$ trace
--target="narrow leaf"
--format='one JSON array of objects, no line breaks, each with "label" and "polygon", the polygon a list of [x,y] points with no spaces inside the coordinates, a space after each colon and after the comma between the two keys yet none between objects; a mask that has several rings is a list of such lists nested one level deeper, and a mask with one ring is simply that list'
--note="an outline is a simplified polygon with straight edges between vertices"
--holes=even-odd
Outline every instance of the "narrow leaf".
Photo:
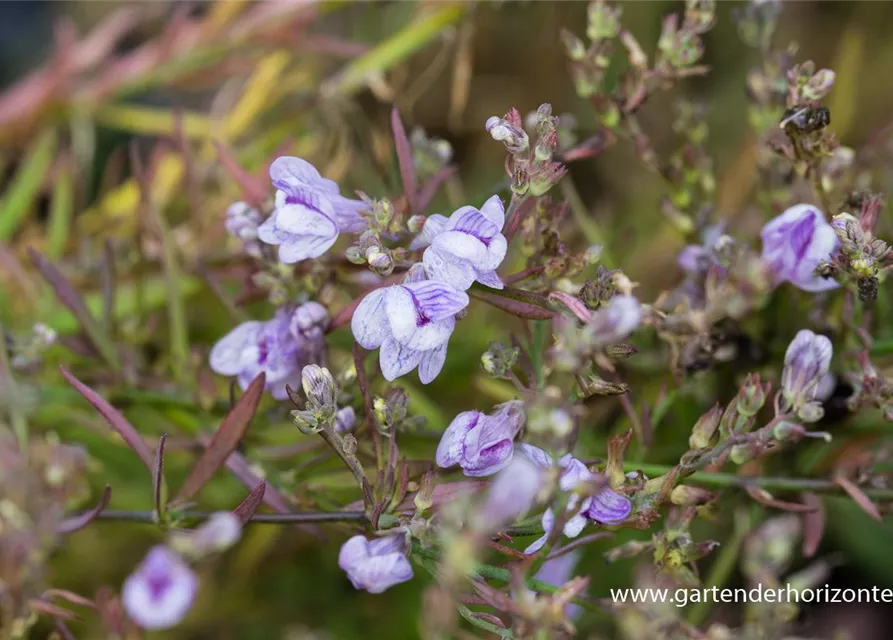
[{"label": "narrow leaf", "polygon": [[392,108],[391,121],[397,155],[406,202],[407,210],[410,215],[417,213],[415,206],[415,200],[417,193],[417,182],[410,143],[408,139],[396,105]]},{"label": "narrow leaf", "polygon": [[553,311],[527,302],[504,297],[478,290],[470,289],[469,294],[483,301],[512,315],[522,318],[536,320],[546,320],[552,318],[557,314]]},{"label": "narrow leaf", "polygon": [[883,523],[883,519],[876,506],[864,492],[857,485],[847,478],[843,476],[839,476],[835,478],[835,482],[844,489],[844,490],[856,503],[867,514],[875,520]]},{"label": "narrow leaf", "polygon": [[255,378],[227,416],[226,416],[182,486],[176,498],[180,502],[190,499],[207,483],[218,469],[224,464],[231,453],[235,450],[245,433],[251,420],[256,413],[265,385],[265,374],[262,373]]},{"label": "narrow leaf", "polygon": [[757,502],[765,506],[791,512],[811,513],[817,510],[817,506],[790,502],[779,500],[763,489],[757,487],[751,486],[746,488],[747,493]]},{"label": "narrow leaf", "polygon": [[80,381],[63,367],[60,365],[60,371],[67,381],[96,408],[109,424],[124,440],[137,455],[147,468],[151,471],[153,467],[153,454],[137,431],[122,414],[96,392]]},{"label": "narrow leaf", "polygon": [[248,523],[254,515],[257,509],[263,501],[267,483],[263,481],[256,486],[236,509],[233,510],[233,514],[237,516],[243,525]]},{"label": "narrow leaf", "polygon": [[107,362],[116,369],[119,369],[117,352],[115,347],[102,332],[86,305],[83,299],[60,271],[39,253],[30,247],[28,251],[31,261],[52,288],[60,302],[75,316],[81,327]]},{"label": "narrow leaf", "polygon": [[152,468],[153,502],[155,514],[160,523],[163,519],[166,506],[167,489],[164,477],[164,450],[167,434],[162,434],[158,441],[156,449]]},{"label": "narrow leaf", "polygon": [[104,244],[102,261],[101,266],[102,288],[103,304],[103,328],[107,335],[111,336],[114,335],[115,302],[117,278],[116,266],[114,252],[110,240],[107,239]]},{"label": "narrow leaf", "polygon": [[219,141],[215,141],[214,145],[217,151],[221,164],[230,176],[234,179],[241,189],[243,198],[250,204],[256,206],[261,206],[266,198],[268,190],[263,182],[251,175],[242,168],[230,150]]},{"label": "narrow leaf", "polygon": [[47,254],[52,259],[58,259],[64,252],[71,229],[74,206],[74,181],[70,164],[66,161],[60,168],[54,180],[51,206],[48,225],[46,247]]},{"label": "narrow leaf", "polygon": [[99,502],[92,510],[64,520],[57,525],[56,530],[58,534],[67,534],[72,533],[84,528],[97,518],[109,503],[111,495],[111,490],[110,486],[106,485]]},{"label": "narrow leaf", "polygon": [[803,555],[808,558],[814,556],[818,549],[823,537],[825,528],[825,512],[821,499],[814,493],[803,492],[802,497],[804,504],[814,507],[814,510],[803,515],[804,526]]},{"label": "narrow leaf", "polygon": [[6,241],[15,233],[30,211],[45,180],[54,157],[57,142],[55,130],[48,130],[43,132],[30,149],[12,183],[0,201],[0,240]]}]

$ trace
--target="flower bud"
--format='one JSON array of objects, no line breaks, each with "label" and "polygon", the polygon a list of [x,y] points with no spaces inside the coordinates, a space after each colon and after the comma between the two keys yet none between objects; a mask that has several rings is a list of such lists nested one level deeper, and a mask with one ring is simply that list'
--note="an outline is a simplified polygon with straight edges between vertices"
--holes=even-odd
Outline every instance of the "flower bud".
[{"label": "flower bud", "polygon": [[594,375],[590,375],[585,379],[578,379],[579,384],[583,397],[588,398],[595,395],[622,395],[628,393],[630,388],[628,384],[621,382],[615,382],[609,381]]},{"label": "flower bud", "polygon": [[410,233],[417,234],[421,232],[427,219],[424,215],[417,214],[410,217],[407,221],[407,228]]},{"label": "flower bud", "polygon": [[682,506],[696,506],[705,504],[715,499],[717,494],[701,487],[697,487],[686,485],[679,485],[673,489],[670,495],[670,503]]},{"label": "flower bud", "polygon": [[523,153],[527,151],[529,147],[529,139],[525,131],[519,125],[515,125],[511,123],[506,119],[493,116],[486,121],[485,128],[494,140],[502,142],[510,154],[515,155]]},{"label": "flower bud", "polygon": [[292,420],[296,427],[305,435],[314,435],[320,432],[322,428],[314,412],[305,410],[292,410],[290,413]]},{"label": "flower bud", "polygon": [[229,206],[226,213],[225,226],[228,233],[235,238],[244,242],[253,241],[257,239],[257,230],[262,221],[262,217],[259,211],[244,202],[236,202]]},{"label": "flower bud", "polygon": [[815,399],[822,379],[828,373],[833,350],[830,340],[826,337],[807,330],[800,330],[787,349],[782,377],[781,392],[787,407],[796,410]]},{"label": "flower bud", "polygon": [[364,251],[359,246],[353,245],[346,249],[345,256],[350,263],[360,265],[365,264],[366,260]]},{"label": "flower bud", "polygon": [[735,464],[741,465],[753,459],[755,455],[755,452],[750,444],[740,444],[732,447],[730,452],[729,459]]},{"label": "flower bud", "polygon": [[312,409],[334,409],[335,403],[336,384],[331,372],[327,369],[314,364],[304,366],[302,373],[302,387]]},{"label": "flower bud", "polygon": [[616,547],[604,554],[605,563],[613,563],[619,560],[633,558],[652,551],[654,547],[653,543],[649,542],[632,541]]},{"label": "flower bud", "polygon": [[632,510],[632,504],[628,497],[615,491],[608,487],[604,487],[592,495],[590,505],[586,513],[590,519],[601,524],[610,525],[620,524],[628,518]]},{"label": "flower bud", "polygon": [[373,401],[373,416],[378,426],[383,427],[389,425],[393,422],[393,414],[386,400],[380,396],[376,396]]},{"label": "flower bud", "polygon": [[616,7],[608,5],[604,0],[597,0],[589,4],[588,13],[587,36],[594,42],[616,37],[620,31],[620,25],[621,7]]},{"label": "flower bud", "polygon": [[718,403],[707,412],[700,417],[693,428],[692,433],[689,439],[689,446],[693,449],[704,449],[711,446],[718,427],[723,414],[723,410]]},{"label": "flower bud", "polygon": [[394,271],[395,263],[389,251],[380,249],[380,247],[374,246],[367,248],[365,256],[367,262],[371,268],[381,275],[388,275]]},{"label": "flower bud", "polygon": [[745,380],[738,395],[737,404],[737,412],[746,417],[755,416],[765,403],[766,395],[766,391],[760,381],[759,374],[749,374]]},{"label": "flower bud", "polygon": [[821,69],[810,78],[803,90],[803,96],[808,100],[821,100],[828,94],[833,86],[836,77],[834,71],[827,69]]}]

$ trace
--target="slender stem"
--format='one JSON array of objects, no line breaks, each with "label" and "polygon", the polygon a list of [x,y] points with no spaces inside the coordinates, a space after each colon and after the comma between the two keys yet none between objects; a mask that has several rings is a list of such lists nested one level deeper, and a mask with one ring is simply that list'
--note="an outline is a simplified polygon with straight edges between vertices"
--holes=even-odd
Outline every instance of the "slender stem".
[{"label": "slender stem", "polygon": [[[305,523],[334,522],[349,522],[365,520],[366,516],[363,511],[342,511],[338,512],[319,512],[276,514],[255,514],[247,524],[282,524]],[[155,523],[153,511],[104,510],[97,516],[97,520],[138,522],[143,523]],[[198,511],[185,511],[178,514],[185,519],[199,521],[205,521],[216,512]]]},{"label": "slender stem", "polygon": [[[754,487],[783,492],[791,492],[808,491],[816,493],[839,494],[844,494],[843,488],[831,480],[803,478],[769,477],[762,476],[750,477],[722,473],[698,471],[689,476],[686,480],[693,483],[716,487]],[[657,477],[670,471],[673,467],[669,465],[630,463],[624,463],[624,470],[629,471],[640,470],[650,477]],[[873,488],[866,487],[862,490],[868,497],[880,500],[893,500],[893,489]]]},{"label": "slender stem", "polygon": [[25,458],[28,454],[28,426],[26,418],[20,409],[17,398],[16,385],[13,375],[12,365],[8,358],[5,343],[5,333],[2,323],[0,323],[0,399],[5,401],[10,422],[17,440],[21,455]]}]

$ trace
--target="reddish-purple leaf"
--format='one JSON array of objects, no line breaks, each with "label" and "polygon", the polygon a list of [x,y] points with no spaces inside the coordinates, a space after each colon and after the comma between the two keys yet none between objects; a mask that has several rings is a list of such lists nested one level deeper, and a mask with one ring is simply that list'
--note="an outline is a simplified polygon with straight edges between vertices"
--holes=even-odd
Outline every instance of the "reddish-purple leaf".
[{"label": "reddish-purple leaf", "polygon": [[60,365],[60,371],[67,381],[96,408],[109,424],[124,440],[143,462],[147,469],[152,470],[153,466],[153,454],[137,431],[122,414],[96,392],[80,381]]},{"label": "reddish-purple leaf", "polygon": [[813,511],[804,514],[803,518],[804,526],[803,553],[804,557],[812,557],[816,553],[824,535],[825,523],[825,512],[820,498],[815,493],[803,492],[802,497],[804,504],[813,507]]},{"label": "reddish-purple leaf", "polygon": [[111,490],[110,486],[106,485],[99,502],[92,510],[64,520],[57,525],[56,529],[57,533],[63,534],[67,534],[75,532],[85,527],[98,517],[108,504],[111,496]]},{"label": "reddish-purple leaf", "polygon": [[562,291],[553,291],[548,294],[548,299],[561,305],[567,309],[582,322],[587,323],[592,319],[592,313],[581,300],[573,296]]},{"label": "reddish-purple leaf", "polygon": [[95,320],[80,295],[60,271],[37,251],[29,247],[28,252],[31,261],[53,290],[57,298],[65,307],[69,309],[85,331],[91,338]]},{"label": "reddish-purple leaf", "polygon": [[470,289],[469,293],[473,296],[491,305],[518,317],[527,319],[540,320],[552,319],[556,315],[555,311],[527,302],[503,297],[486,292]]},{"label": "reddish-purple leaf", "polygon": [[221,424],[178,492],[176,500],[181,502],[190,499],[206,484],[237,447],[256,412],[265,387],[265,374],[261,373],[252,382]]},{"label": "reddish-purple leaf", "polygon": [[263,481],[255,487],[243,501],[233,510],[233,514],[237,517],[243,525],[248,523],[254,515],[257,509],[263,501],[267,483]]},{"label": "reddish-purple leaf", "polygon": [[263,182],[250,174],[242,168],[229,149],[220,142],[215,140],[214,145],[217,151],[222,166],[241,188],[243,197],[245,201],[254,206],[261,206],[266,198],[268,190]]},{"label": "reddish-purple leaf", "polygon": [[417,203],[418,211],[424,211],[431,202],[442,185],[453,175],[457,172],[455,167],[450,166],[442,169],[421,187]]},{"label": "reddish-purple leaf", "polygon": [[403,184],[407,209],[410,215],[417,213],[415,209],[415,201],[417,193],[417,182],[412,155],[412,150],[396,106],[394,106],[391,113],[391,121],[400,171]]},{"label": "reddish-purple leaf", "polygon": [[762,505],[786,511],[808,513],[816,511],[816,507],[810,505],[788,502],[777,499],[768,492],[758,487],[751,486],[746,488],[747,493],[756,501]]},{"label": "reddish-purple leaf", "polygon": [[849,496],[871,517],[878,522],[883,522],[883,519],[876,506],[864,492],[857,485],[847,478],[843,476],[839,476],[835,478],[835,482],[844,489]]},{"label": "reddish-purple leaf", "polygon": [[164,477],[163,473],[164,467],[164,450],[167,434],[162,434],[158,441],[156,448],[152,469],[153,499],[154,510],[160,521],[165,509],[164,482]]}]

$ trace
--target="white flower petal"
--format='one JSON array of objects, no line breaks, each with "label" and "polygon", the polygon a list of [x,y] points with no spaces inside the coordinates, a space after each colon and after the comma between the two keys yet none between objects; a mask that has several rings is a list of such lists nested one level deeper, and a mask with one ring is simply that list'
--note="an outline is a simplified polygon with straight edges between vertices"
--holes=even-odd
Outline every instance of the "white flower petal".
[{"label": "white flower petal", "polygon": [[422,356],[422,352],[403,345],[389,336],[381,345],[379,359],[381,371],[386,380],[392,381],[399,377],[408,373],[418,366]]},{"label": "white flower petal", "polygon": [[279,245],[278,254],[280,261],[285,264],[292,264],[304,260],[316,258],[322,255],[332,247],[337,240],[337,234],[332,236],[296,235],[291,235]]},{"label": "white flower petal", "polygon": [[214,345],[209,355],[209,364],[212,370],[221,375],[237,375],[243,369],[243,354],[246,346],[256,341],[258,335],[264,326],[264,322],[250,321],[238,325]]},{"label": "white flower petal", "polygon": [[435,462],[442,468],[447,468],[456,465],[461,458],[465,440],[467,435],[485,415],[478,411],[465,411],[456,416],[444,432],[435,454]]},{"label": "white flower petal", "polygon": [[498,196],[494,195],[485,202],[480,208],[480,212],[501,231],[505,223],[505,211],[502,199]]},{"label": "white flower petal", "polygon": [[434,380],[440,373],[445,363],[447,351],[447,344],[444,344],[439,347],[424,352],[420,361],[418,371],[420,380],[422,384],[428,384]]},{"label": "white flower petal", "polygon": [[445,216],[438,214],[433,214],[427,218],[421,232],[412,241],[409,246],[410,251],[423,248],[429,246],[435,237],[445,230],[448,220]]},{"label": "white flower petal", "polygon": [[385,305],[386,289],[382,288],[371,291],[362,300],[354,312],[351,323],[351,329],[355,339],[364,349],[374,349],[380,347],[386,338],[390,337],[390,330]]}]

